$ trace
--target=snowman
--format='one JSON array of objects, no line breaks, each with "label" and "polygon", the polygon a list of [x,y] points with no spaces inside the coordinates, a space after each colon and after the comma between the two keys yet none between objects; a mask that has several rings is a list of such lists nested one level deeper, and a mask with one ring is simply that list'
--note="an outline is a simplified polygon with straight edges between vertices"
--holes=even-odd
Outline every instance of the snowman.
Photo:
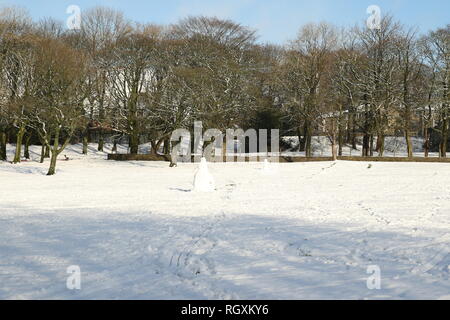
[{"label": "snowman", "polygon": [[195,172],[194,183],[194,191],[199,192],[211,192],[215,191],[215,185],[214,180],[208,169],[206,158],[202,157],[199,167],[196,173]]}]

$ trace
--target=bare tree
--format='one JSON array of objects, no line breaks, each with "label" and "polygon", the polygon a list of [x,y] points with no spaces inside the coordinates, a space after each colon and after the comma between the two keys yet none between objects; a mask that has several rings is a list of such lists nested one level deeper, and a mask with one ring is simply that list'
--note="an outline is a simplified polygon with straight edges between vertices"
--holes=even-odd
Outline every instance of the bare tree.
[{"label": "bare tree", "polygon": [[[28,86],[30,82],[30,55],[31,55],[28,37],[31,31],[31,21],[26,11],[17,7],[3,8],[0,14],[1,49],[0,56],[0,63],[4,94],[8,97],[3,100],[5,105],[4,110],[10,115],[10,125],[17,129],[16,140],[16,150],[13,163],[20,163],[23,137],[28,126],[27,103]],[[4,143],[2,141],[2,146],[4,156],[1,158],[6,158]],[[1,140],[5,141],[5,134],[3,131]]]},{"label": "bare tree", "polygon": [[400,35],[397,45],[398,51],[399,75],[399,84],[401,89],[399,91],[399,110],[402,120],[402,124],[401,126],[404,132],[407,148],[408,157],[413,157],[413,148],[411,136],[412,126],[412,116],[417,113],[417,111],[423,102],[423,90],[421,90],[422,85],[419,83],[423,71],[422,64],[422,58],[417,44],[416,33],[414,30],[409,30]]},{"label": "bare tree", "polygon": [[84,151],[87,152],[88,132],[89,126],[97,129],[98,135],[98,151],[103,151],[104,141],[104,127],[108,125],[112,105],[111,88],[111,82],[108,78],[108,68],[111,64],[110,57],[110,52],[113,48],[115,42],[126,37],[131,31],[131,25],[121,12],[105,7],[95,7],[88,10],[82,14],[82,22],[79,40],[80,46],[87,54],[89,65],[88,83],[91,91],[88,97],[89,104],[88,109],[88,115],[90,122],[83,137],[83,141],[85,146]]},{"label": "bare tree", "polygon": [[423,39],[423,52],[427,60],[427,63],[432,73],[431,82],[429,89],[430,110],[432,104],[436,109],[439,119],[439,127],[434,129],[440,134],[441,140],[439,148],[440,157],[446,157],[448,146],[450,119],[449,83],[450,76],[450,24],[446,27],[432,32]]},{"label": "bare tree", "polygon": [[50,167],[47,175],[54,175],[56,171],[56,165],[57,157],[66,147],[83,118],[83,103],[86,97],[86,68],[85,59],[82,52],[76,50],[61,41],[45,38],[40,38],[35,41],[35,57],[33,68],[34,87],[32,92],[35,108],[33,115],[33,123],[51,153]]},{"label": "bare tree", "polygon": [[309,24],[301,28],[297,39],[292,42],[283,63],[280,76],[280,83],[284,90],[286,98],[285,109],[288,113],[293,121],[297,123],[298,128],[302,127],[305,150],[307,158],[312,156],[312,138],[314,130],[317,126],[317,120],[320,116],[319,105],[322,95],[325,91],[321,89],[331,61],[331,52],[336,49],[338,37],[336,29],[331,25],[324,23],[318,24]]},{"label": "bare tree", "polygon": [[108,71],[108,75],[111,80],[111,94],[115,102],[118,107],[117,111],[121,119],[119,128],[129,135],[129,145],[131,154],[137,154],[141,135],[143,132],[145,106],[142,101],[145,90],[149,86],[148,83],[152,81],[152,67],[156,63],[157,57],[158,42],[161,35],[161,27],[151,25],[143,26],[138,25],[132,33],[118,39],[111,53],[113,62],[111,67]]},{"label": "bare tree", "polygon": [[354,30],[354,34],[358,37],[358,44],[361,51],[366,57],[366,63],[361,65],[362,67],[358,75],[361,99],[361,104],[363,107],[364,121],[360,126],[364,134],[362,155],[365,156],[373,155],[374,147],[374,136],[377,135],[377,144],[376,149],[381,157],[384,152],[384,143],[386,131],[393,125],[392,120],[392,111],[397,102],[396,95],[395,77],[398,64],[395,46],[397,37],[400,31],[401,27],[391,16],[383,16],[379,29],[370,29],[365,26]]}]

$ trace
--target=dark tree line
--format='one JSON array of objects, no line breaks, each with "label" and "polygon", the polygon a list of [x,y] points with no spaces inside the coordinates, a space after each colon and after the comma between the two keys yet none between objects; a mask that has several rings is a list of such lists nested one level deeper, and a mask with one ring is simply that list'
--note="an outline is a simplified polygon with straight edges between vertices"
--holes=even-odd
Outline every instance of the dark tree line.
[{"label": "dark tree line", "polygon": [[107,8],[97,7],[82,13],[81,30],[66,30],[61,22],[51,19],[32,21],[25,11],[15,8],[3,8],[0,14],[0,160],[6,160],[6,144],[11,141],[17,145],[13,163],[19,163],[22,156],[30,158],[28,148],[32,141],[38,141],[42,146],[41,162],[50,157],[49,175],[55,173],[56,159],[68,143],[77,139],[83,143],[85,154],[92,134],[96,133],[99,151],[103,150],[106,134],[113,138],[115,149],[120,138],[128,137],[130,153],[138,153],[140,142],[151,142],[153,153],[157,153],[162,145],[168,154],[170,134],[177,128],[192,129],[194,121],[202,121],[204,129],[217,128],[223,131],[228,128],[280,128],[284,133],[299,136],[299,150],[312,156],[312,136],[319,134],[326,135],[330,140],[335,157],[346,143],[357,149],[357,138],[362,136],[362,156],[383,155],[385,137],[395,132],[402,132],[408,149],[408,156],[413,157],[412,136],[423,135],[426,157],[437,140],[440,157],[445,157],[448,150],[450,112],[449,99],[450,25],[421,36],[415,29],[404,27],[389,16],[383,17],[380,29],[371,30],[366,27],[339,29],[326,23],[308,24],[300,29],[297,38],[284,46],[257,44],[255,31],[231,21],[205,17],[189,17],[174,25],[166,26],[133,23],[120,12]]}]

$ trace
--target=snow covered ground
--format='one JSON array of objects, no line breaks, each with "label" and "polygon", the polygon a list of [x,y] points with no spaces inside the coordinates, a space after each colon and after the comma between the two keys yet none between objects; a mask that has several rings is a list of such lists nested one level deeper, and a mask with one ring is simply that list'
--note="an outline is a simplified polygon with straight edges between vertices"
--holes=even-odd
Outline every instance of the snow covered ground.
[{"label": "snow covered ground", "polygon": [[[58,162],[56,176],[45,177],[48,165],[31,161],[16,165],[0,162],[0,299],[343,299],[450,299],[450,165],[445,163],[373,163],[370,168],[366,162],[330,162],[281,164],[271,170],[263,170],[263,163],[209,164],[209,172],[213,175],[217,191],[210,193],[192,192],[196,164],[180,164],[175,169],[162,162],[108,162],[92,145],[88,157],[80,155],[81,146],[70,146],[65,154],[73,160]],[[67,268],[75,264],[81,268],[81,290],[66,289]],[[367,286],[368,267],[376,265],[381,269],[381,290],[369,290]],[[39,148],[33,148],[32,158],[38,158]]]}]

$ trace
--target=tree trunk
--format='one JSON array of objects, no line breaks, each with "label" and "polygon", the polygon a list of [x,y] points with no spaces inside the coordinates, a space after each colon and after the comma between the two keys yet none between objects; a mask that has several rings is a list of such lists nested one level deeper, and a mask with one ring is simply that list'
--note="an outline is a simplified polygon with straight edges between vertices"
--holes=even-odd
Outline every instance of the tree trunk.
[{"label": "tree trunk", "polygon": [[406,129],[405,132],[405,138],[407,146],[407,153],[408,158],[412,158],[413,156],[413,149],[412,140],[409,129]]},{"label": "tree trunk", "polygon": [[92,143],[92,136],[89,124],[86,129],[87,143]]},{"label": "tree trunk", "polygon": [[156,155],[157,153],[157,143],[154,141],[149,142],[151,143],[151,147],[150,152],[151,155]]},{"label": "tree trunk", "polygon": [[424,133],[424,155],[426,158],[429,157],[430,141],[429,133],[429,129],[426,127],[425,126]]},{"label": "tree trunk", "polygon": [[381,142],[380,134],[378,132],[376,144],[375,151],[379,153],[381,148],[381,144],[382,140]]},{"label": "tree trunk", "polygon": [[449,120],[444,118],[442,125],[441,134],[440,153],[440,157],[445,158],[446,158],[447,149],[448,141],[448,136],[449,126],[448,122]]},{"label": "tree trunk", "polygon": [[20,163],[21,153],[21,149],[22,145],[23,137],[25,133],[25,127],[21,127],[18,132],[17,135],[15,155],[13,161],[13,163]]},{"label": "tree trunk", "polygon": [[368,157],[369,155],[369,142],[370,138],[369,134],[365,133],[363,137],[363,141],[362,154],[363,157]]},{"label": "tree trunk", "polygon": [[45,137],[42,137],[41,134],[38,133],[38,137],[41,144],[41,150],[40,159],[40,163],[43,163],[45,158],[46,158],[46,153],[48,150],[48,148],[45,142]]},{"label": "tree trunk", "polygon": [[337,151],[336,136],[337,135],[333,134],[332,139],[332,155],[333,161],[336,161],[337,159]]},{"label": "tree trunk", "polygon": [[84,135],[83,137],[83,141],[81,142],[83,142],[82,153],[83,155],[87,155],[88,153],[88,142],[89,140],[88,135]]},{"label": "tree trunk", "polygon": [[164,153],[165,155],[169,155],[170,153],[170,138],[166,138],[164,141]]},{"label": "tree trunk", "polygon": [[151,141],[151,154],[153,155],[157,155],[162,143],[164,142],[164,139],[161,139],[159,140],[155,142],[156,141]]},{"label": "tree trunk", "polygon": [[377,137],[377,151],[379,156],[382,157],[384,155],[385,143],[385,137],[383,133],[379,133]]},{"label": "tree trunk", "polygon": [[101,128],[99,132],[98,150],[99,151],[103,152],[104,150],[104,136],[103,131]]},{"label": "tree trunk", "polygon": [[352,127],[351,138],[352,148],[353,150],[357,150],[356,135],[356,126],[355,121],[352,121]]},{"label": "tree trunk", "polygon": [[4,160],[5,162],[7,159],[6,147],[7,141],[7,137],[5,132],[0,132],[0,161]]},{"label": "tree trunk", "polygon": [[53,175],[56,173],[56,163],[58,154],[59,140],[59,129],[56,129],[55,134],[53,146],[51,149],[51,157],[49,170],[47,174],[48,176]]},{"label": "tree trunk", "polygon": [[30,158],[29,148],[32,135],[30,134],[32,133],[28,134],[26,140],[25,138],[25,142],[24,155],[25,159],[29,160]]},{"label": "tree trunk", "polygon": [[132,132],[129,137],[129,142],[130,154],[138,154],[139,146],[139,135],[137,134],[138,133]]},{"label": "tree trunk", "polygon": [[372,133],[370,136],[370,156],[373,157],[374,153],[374,137]]},{"label": "tree trunk", "polygon": [[343,125],[339,125],[338,138],[338,155],[341,156],[343,155],[343,150],[344,138],[344,134],[342,126]]},{"label": "tree trunk", "polygon": [[51,155],[50,165],[49,170],[47,174],[49,176],[54,175],[56,171],[56,166],[57,152],[52,150]]},{"label": "tree trunk", "polygon": [[43,142],[41,148],[40,163],[43,163],[45,158],[45,151],[46,147],[44,143]]},{"label": "tree trunk", "polygon": [[112,151],[113,153],[117,153],[117,149],[118,139],[116,138],[114,138]]},{"label": "tree trunk", "polygon": [[306,157],[312,157],[312,129],[309,123],[308,123],[306,124],[305,125],[305,153]]},{"label": "tree trunk", "polygon": [[351,121],[351,117],[352,116],[348,115],[346,121],[346,126],[345,139],[345,143],[350,144],[352,139],[352,134],[351,130],[352,126]]},{"label": "tree trunk", "polygon": [[300,152],[304,152],[305,151],[306,139],[305,141],[306,130],[306,126],[305,126],[303,134],[302,135],[300,126],[297,130],[297,133],[299,141],[299,147],[298,151]]}]

